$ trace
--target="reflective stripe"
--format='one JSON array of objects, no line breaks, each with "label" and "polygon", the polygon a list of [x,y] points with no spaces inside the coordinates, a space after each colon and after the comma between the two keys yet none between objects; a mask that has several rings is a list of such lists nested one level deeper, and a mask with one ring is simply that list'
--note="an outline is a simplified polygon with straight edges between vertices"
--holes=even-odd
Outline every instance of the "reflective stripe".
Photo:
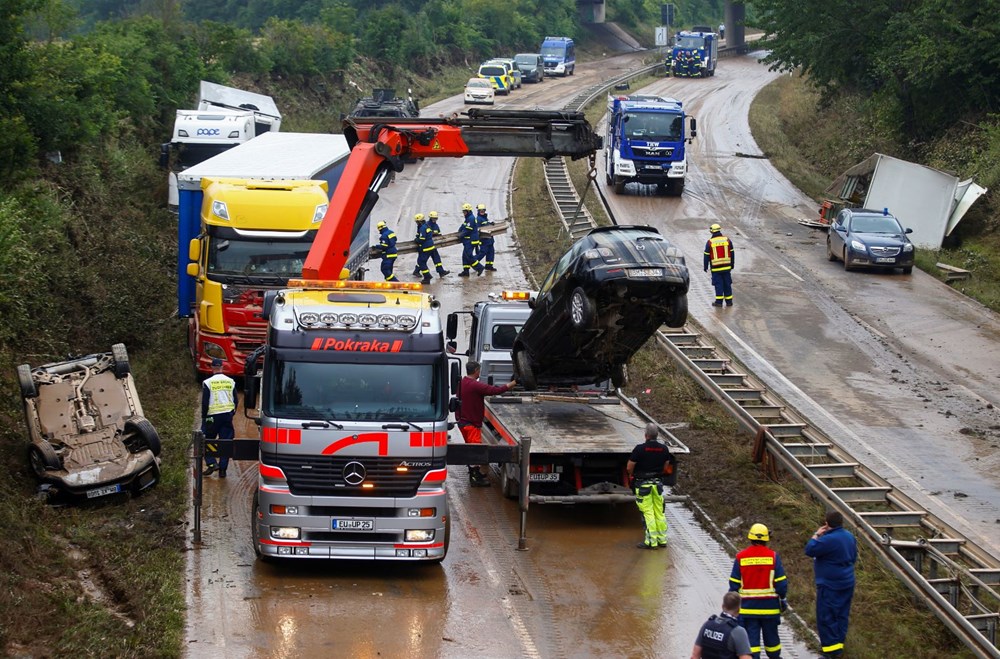
[{"label": "reflective stripe", "polygon": [[780,615],[780,609],[749,609],[741,607],[739,611],[740,615],[759,616],[763,616]]},{"label": "reflective stripe", "polygon": [[228,377],[221,374],[217,374],[205,380],[203,385],[209,387],[209,397],[208,414],[211,415],[232,412],[235,410],[234,394],[235,388],[235,382]]},{"label": "reflective stripe", "polygon": [[822,646],[822,650],[824,653],[838,651],[844,649],[844,643],[837,643],[832,645],[826,646]]},{"label": "reflective stripe", "polygon": [[767,588],[765,589],[741,589],[740,592],[741,597],[746,598],[776,597],[776,592],[774,588]]}]

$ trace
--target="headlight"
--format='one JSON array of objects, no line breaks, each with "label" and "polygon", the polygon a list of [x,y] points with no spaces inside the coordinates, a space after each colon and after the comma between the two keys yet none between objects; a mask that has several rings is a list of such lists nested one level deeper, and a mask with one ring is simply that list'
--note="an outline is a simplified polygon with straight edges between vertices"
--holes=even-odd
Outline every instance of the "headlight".
[{"label": "headlight", "polygon": [[906,253],[913,252],[914,248],[912,244],[910,243],[905,243],[903,247],[903,252]]},{"label": "headlight", "polygon": [[322,221],[326,213],[328,208],[328,204],[321,204],[316,206],[313,218],[311,223],[318,223]]},{"label": "headlight", "polygon": [[636,171],[634,163],[630,160],[615,160],[615,173],[626,176],[634,176]]},{"label": "headlight", "polygon": [[213,358],[226,359],[226,354],[224,348],[216,343],[208,342],[203,342],[203,352],[208,356]]},{"label": "headlight", "polygon": [[411,529],[405,531],[404,538],[405,542],[428,542],[434,540],[435,535],[435,531],[431,529],[426,530],[422,529]]},{"label": "headlight", "polygon": [[229,221],[228,209],[226,203],[222,201],[215,200],[212,204],[212,213],[218,217],[223,220]]},{"label": "headlight", "polygon": [[850,243],[853,250],[861,252],[867,252],[865,244],[853,238]]},{"label": "headlight", "polygon": [[271,527],[270,532],[273,539],[298,540],[300,537],[300,529],[296,527]]}]

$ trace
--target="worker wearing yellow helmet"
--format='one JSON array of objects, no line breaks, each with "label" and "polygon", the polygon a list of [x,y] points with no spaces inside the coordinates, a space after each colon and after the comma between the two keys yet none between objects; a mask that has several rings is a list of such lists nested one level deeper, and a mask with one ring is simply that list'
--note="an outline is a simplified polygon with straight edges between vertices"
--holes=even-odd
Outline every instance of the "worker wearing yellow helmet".
[{"label": "worker wearing yellow helmet", "polygon": [[471,204],[466,202],[462,205],[463,221],[459,228],[458,234],[463,246],[462,263],[464,268],[458,277],[470,277],[470,270],[475,270],[478,276],[484,272],[484,266],[479,262],[478,251],[480,244],[480,236],[479,225]]},{"label": "worker wearing yellow helmet", "polygon": [[372,246],[372,250],[381,257],[380,269],[386,281],[398,281],[393,271],[395,262],[398,255],[396,245],[397,240],[396,235],[387,225],[386,221],[378,221],[376,227],[379,233],[379,243]]},{"label": "worker wearing yellow helmet", "polygon": [[478,247],[478,259],[486,271],[494,271],[498,270],[494,267],[495,249],[495,240],[492,235],[484,231],[484,227],[494,224],[489,218],[487,213],[485,204],[480,203],[477,207],[476,221],[479,227],[480,235],[480,243]]},{"label": "worker wearing yellow helmet", "polygon": [[778,659],[781,653],[781,643],[778,633],[782,612],[787,608],[786,600],[788,583],[780,557],[777,552],[767,546],[770,539],[769,529],[763,523],[754,523],[747,534],[751,544],[736,555],[729,582],[729,591],[738,591],[741,597],[739,623],[746,629],[750,643],[752,656],[758,659],[761,655],[761,638],[763,635],[763,647],[769,659]]},{"label": "worker wearing yellow helmet", "polygon": [[414,220],[417,224],[417,233],[414,241],[418,249],[417,263],[414,270],[414,276],[421,276],[421,281],[424,285],[431,283],[431,279],[428,264],[428,259],[433,259],[438,275],[443,277],[451,273],[444,269],[437,248],[434,243],[434,234],[432,229],[426,221],[423,213],[414,214]]},{"label": "worker wearing yellow helmet", "polygon": [[714,222],[709,228],[711,235],[705,246],[704,257],[704,271],[708,272],[711,267],[712,282],[715,289],[715,299],[712,306],[720,307],[724,304],[728,307],[733,306],[732,271],[735,266],[734,253],[734,248],[731,240],[722,234],[722,227]]}]

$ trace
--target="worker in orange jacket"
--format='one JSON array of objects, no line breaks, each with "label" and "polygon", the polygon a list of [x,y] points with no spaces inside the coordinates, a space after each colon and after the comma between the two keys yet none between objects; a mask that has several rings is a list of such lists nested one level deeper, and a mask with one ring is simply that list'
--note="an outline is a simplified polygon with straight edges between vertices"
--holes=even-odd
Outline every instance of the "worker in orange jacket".
[{"label": "worker in orange jacket", "polygon": [[779,659],[781,655],[781,643],[778,632],[781,614],[787,607],[786,599],[788,583],[779,554],[767,546],[770,533],[765,525],[756,523],[751,526],[748,536],[751,544],[736,555],[730,577],[729,590],[739,592],[741,599],[739,621],[748,633],[753,659],[761,659],[761,635],[768,659]]}]

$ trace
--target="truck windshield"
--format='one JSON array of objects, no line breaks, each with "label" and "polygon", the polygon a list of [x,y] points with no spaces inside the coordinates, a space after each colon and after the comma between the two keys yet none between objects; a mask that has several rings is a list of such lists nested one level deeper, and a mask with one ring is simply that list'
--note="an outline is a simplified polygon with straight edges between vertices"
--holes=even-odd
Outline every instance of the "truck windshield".
[{"label": "truck windshield", "polygon": [[445,417],[438,368],[433,364],[351,363],[332,363],[277,361],[266,377],[264,409],[268,416],[288,419],[388,421],[433,421]]},{"label": "truck windshield", "polygon": [[314,232],[310,232],[299,240],[272,240],[245,238],[228,238],[212,237],[209,244],[208,261],[208,275],[223,276],[273,275],[285,278],[301,276],[303,264],[311,246]]},{"label": "truck windshield", "polygon": [[625,136],[631,139],[641,139],[647,141],[678,141],[682,138],[683,122],[681,116],[669,113],[637,112],[626,113]]},{"label": "truck windshield", "polygon": [[679,36],[675,43],[675,47],[683,48],[687,49],[704,48],[704,37],[696,36]]}]

